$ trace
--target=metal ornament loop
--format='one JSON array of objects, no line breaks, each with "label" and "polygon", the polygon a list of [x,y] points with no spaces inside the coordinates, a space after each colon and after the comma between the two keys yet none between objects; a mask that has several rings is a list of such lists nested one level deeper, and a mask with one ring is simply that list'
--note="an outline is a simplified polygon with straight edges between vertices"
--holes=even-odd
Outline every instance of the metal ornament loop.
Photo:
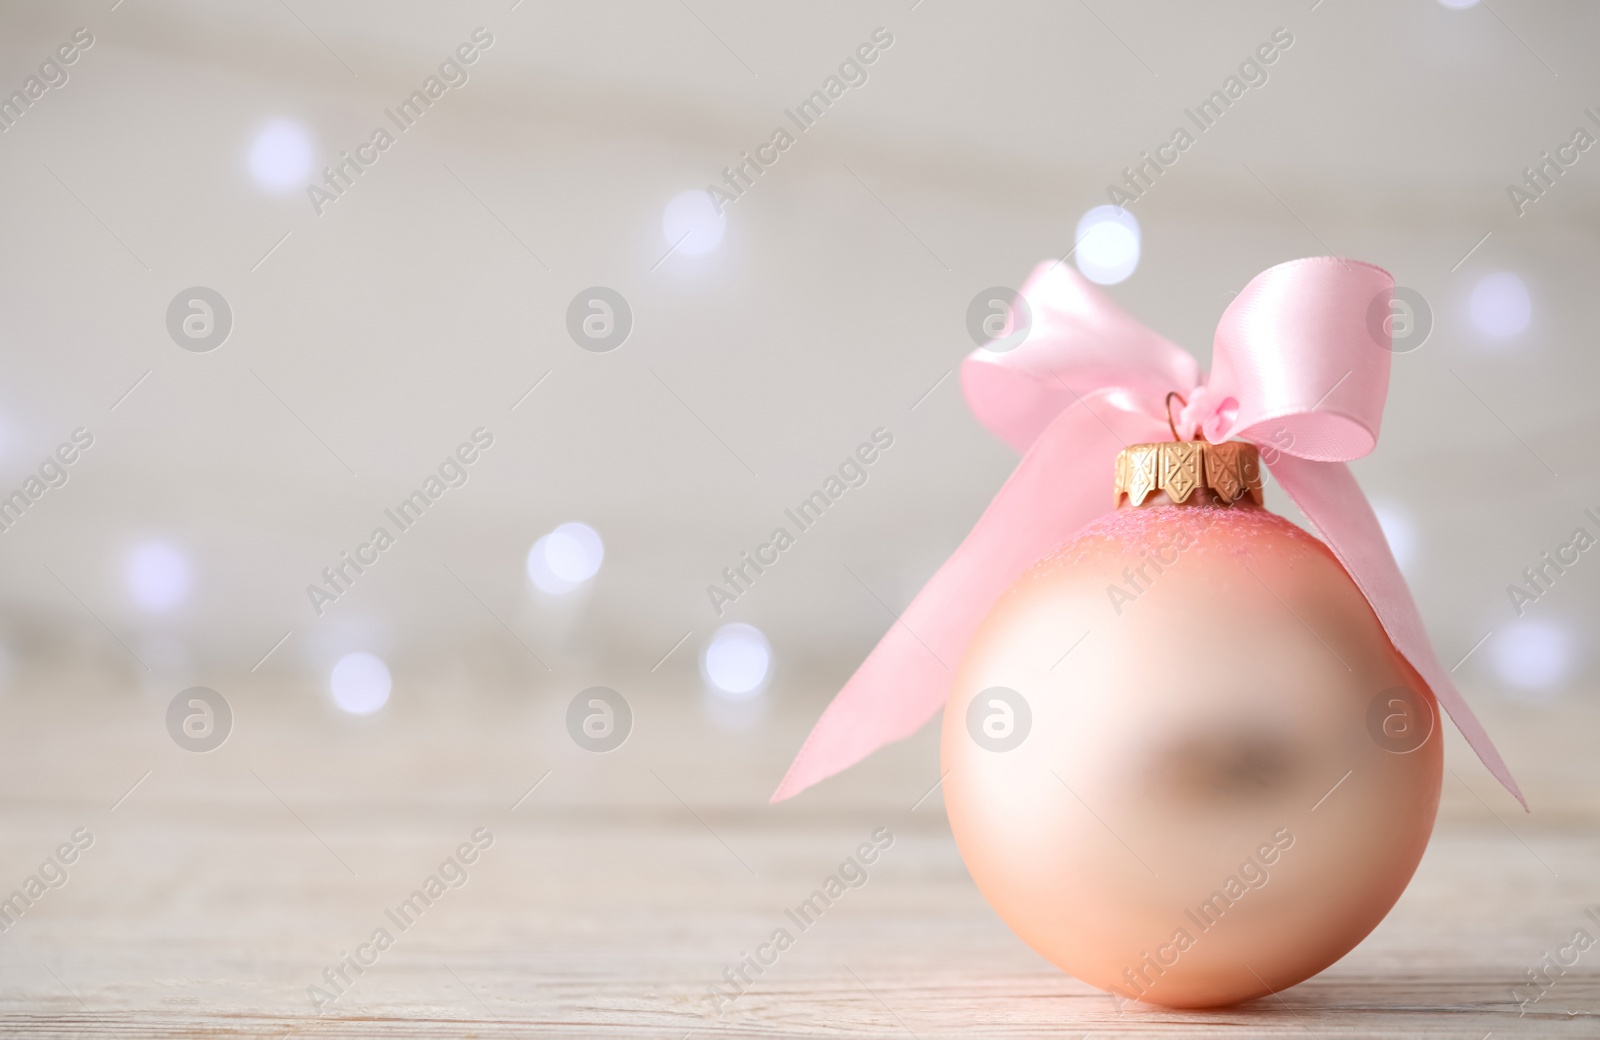
[{"label": "metal ornament loop", "polygon": [[[1174,441],[1183,441],[1176,429],[1171,410],[1171,401],[1175,396],[1186,409],[1188,402],[1178,391],[1171,391],[1166,396],[1165,403],[1166,415]],[[1194,439],[1199,439],[1197,435]]]}]

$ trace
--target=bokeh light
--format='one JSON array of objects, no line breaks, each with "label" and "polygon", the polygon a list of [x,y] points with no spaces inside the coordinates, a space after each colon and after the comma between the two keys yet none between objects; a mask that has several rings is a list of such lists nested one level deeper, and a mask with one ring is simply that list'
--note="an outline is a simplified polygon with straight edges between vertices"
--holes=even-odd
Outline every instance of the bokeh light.
[{"label": "bokeh light", "polygon": [[1544,619],[1526,618],[1509,623],[1494,631],[1487,646],[1492,666],[1498,678],[1514,692],[1530,699],[1552,695],[1569,677],[1575,663],[1575,646],[1570,634],[1564,627]]},{"label": "bokeh light", "polygon": [[706,190],[696,189],[679,193],[668,202],[663,215],[663,232],[668,244],[676,243],[675,252],[697,255],[707,253],[719,245],[725,233],[726,216],[718,211]]},{"label": "bokeh light", "polygon": [[573,590],[596,575],[604,562],[604,543],[594,529],[583,523],[570,522],[561,525],[534,543],[527,557],[527,573],[533,584],[543,592],[559,595]]},{"label": "bokeh light", "polygon": [[258,132],[251,145],[248,160],[251,176],[260,187],[272,192],[282,192],[306,186],[314,164],[314,148],[310,132],[302,125],[289,119],[279,119],[269,123]]},{"label": "bokeh light", "polygon": [[392,687],[391,675],[384,661],[375,655],[367,652],[353,652],[340,658],[331,670],[329,682],[331,698],[340,710],[353,715],[369,715],[381,709],[388,702]]},{"label": "bokeh light", "polygon": [[1485,335],[1495,339],[1507,339],[1522,333],[1529,324],[1531,317],[1531,302],[1528,290],[1522,279],[1512,271],[1488,274],[1478,282],[1472,292],[1469,304],[1470,317],[1475,327]]},{"label": "bokeh light", "polygon": [[188,599],[193,583],[193,567],[188,553],[176,543],[163,539],[152,539],[137,544],[128,555],[125,567],[125,577],[128,590],[134,601],[143,610],[150,613],[165,613],[181,605]]},{"label": "bokeh light", "polygon": [[764,690],[770,671],[771,657],[769,644],[763,633],[753,626],[742,623],[729,623],[717,629],[703,651],[701,661],[703,677],[712,691],[729,700],[740,700],[757,696]]},{"label": "bokeh light", "polygon": [[1140,257],[1140,229],[1136,218],[1123,207],[1104,205],[1091,208],[1080,220],[1076,229],[1074,258],[1079,271],[1092,282],[1105,285],[1120,283],[1129,277],[1137,267]]}]

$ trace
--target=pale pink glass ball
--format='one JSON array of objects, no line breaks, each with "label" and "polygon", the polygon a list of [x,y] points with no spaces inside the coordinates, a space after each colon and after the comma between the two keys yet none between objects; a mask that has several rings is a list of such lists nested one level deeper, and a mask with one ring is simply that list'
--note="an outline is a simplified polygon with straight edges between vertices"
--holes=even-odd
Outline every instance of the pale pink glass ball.
[{"label": "pale pink glass ball", "polygon": [[1400,896],[1423,854],[1435,819],[1442,777],[1442,741],[1433,694],[1388,640],[1370,606],[1326,546],[1293,524],[1256,506],[1205,503],[1199,491],[1189,505],[1152,505],[1109,513],[1028,571],[995,605],[965,652],[944,717],[942,745],[947,813],[968,868],[987,901],[1022,939],[1061,969],[1122,999],[1189,1008],[1230,1004],[1295,985],[1343,957],[1378,924]]}]

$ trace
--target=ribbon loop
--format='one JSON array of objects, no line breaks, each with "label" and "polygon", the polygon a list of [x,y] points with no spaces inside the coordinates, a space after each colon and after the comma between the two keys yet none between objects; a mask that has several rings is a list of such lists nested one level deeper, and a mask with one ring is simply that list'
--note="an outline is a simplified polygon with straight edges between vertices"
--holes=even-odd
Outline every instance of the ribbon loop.
[{"label": "ribbon loop", "polygon": [[1223,313],[1214,339],[1213,364],[1205,396],[1218,405],[1204,421],[1205,436],[1214,442],[1237,437],[1316,461],[1347,461],[1368,454],[1376,445],[1389,379],[1390,354],[1387,324],[1371,329],[1369,319],[1374,301],[1393,291],[1393,277],[1374,265],[1323,256],[1280,264],[1257,275]]},{"label": "ribbon loop", "polygon": [[990,431],[1023,454],[1056,417],[1091,392],[1106,390],[1109,406],[1153,417],[1163,417],[1165,394],[1176,389],[1187,397],[1200,381],[1200,366],[1189,353],[1130,317],[1073,270],[1055,260],[1038,264],[1020,292],[1032,315],[1032,329],[1017,348],[999,354],[980,347],[962,365],[962,385],[970,409]]},{"label": "ribbon loop", "polygon": [[907,737],[941,709],[966,644],[995,601],[1030,566],[1108,508],[1113,459],[1125,444],[1169,437],[1165,399],[1175,391],[1189,402],[1175,418],[1180,435],[1199,429],[1212,444],[1238,437],[1258,444],[1268,465],[1364,594],[1395,647],[1416,668],[1486,766],[1526,808],[1527,803],[1481,725],[1435,657],[1418,612],[1371,508],[1344,462],[1367,454],[1376,446],[1390,374],[1389,325],[1373,323],[1373,314],[1386,315],[1394,279],[1373,264],[1317,256],[1277,265],[1254,277],[1225,310],[1217,328],[1209,379],[1190,354],[1129,316],[1080,276],[1056,260],[1038,265],[1022,290],[1033,320],[1024,342],[1009,351],[975,350],[962,365],[963,390],[974,415],[1024,457],[967,538],[918,595],[825,711],[772,798],[780,801],[861,760],[883,744]]}]

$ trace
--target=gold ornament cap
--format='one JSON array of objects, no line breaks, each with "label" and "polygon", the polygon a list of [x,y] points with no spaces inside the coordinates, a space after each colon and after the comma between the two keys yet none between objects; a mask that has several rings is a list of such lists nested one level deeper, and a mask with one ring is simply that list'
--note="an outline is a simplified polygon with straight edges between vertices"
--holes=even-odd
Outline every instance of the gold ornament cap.
[{"label": "gold ornament cap", "polygon": [[1206,488],[1223,503],[1230,505],[1248,494],[1257,506],[1263,504],[1260,455],[1255,445],[1237,441],[1214,444],[1201,440],[1136,444],[1126,447],[1116,456],[1114,504],[1120,508],[1125,498],[1130,506],[1140,506],[1155,491],[1164,491],[1174,503],[1185,503],[1198,488]]}]

